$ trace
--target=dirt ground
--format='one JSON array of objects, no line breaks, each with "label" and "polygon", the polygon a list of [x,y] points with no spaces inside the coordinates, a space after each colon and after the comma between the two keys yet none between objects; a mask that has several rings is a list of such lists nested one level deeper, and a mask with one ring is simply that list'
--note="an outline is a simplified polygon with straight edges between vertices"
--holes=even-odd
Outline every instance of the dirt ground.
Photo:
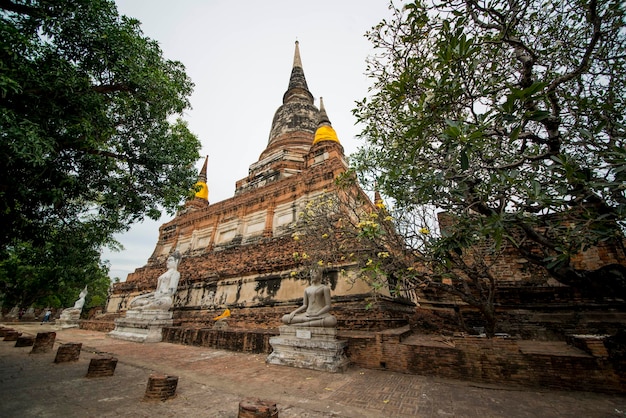
[{"label": "dirt ground", "polygon": [[[473,383],[351,367],[344,373],[330,373],[265,364],[265,355],[239,353],[222,350],[165,343],[142,344],[113,339],[102,333],[73,328],[60,330],[54,324],[22,323],[2,323],[30,336],[43,331],[56,331],[56,343],[51,353],[31,354],[31,347],[15,347],[15,342],[0,341],[0,417],[156,417],[199,417],[234,418],[238,416],[239,404],[245,398],[256,398],[277,403],[280,418],[301,417],[579,417],[626,417],[626,397],[584,392],[568,392],[500,386],[477,385]],[[163,402],[143,400],[148,379],[152,372],[178,376],[177,397]],[[104,354],[114,356],[119,361],[112,377],[86,378],[90,359]],[[70,342],[83,344],[79,361],[56,364],[54,360],[58,345]]]}]

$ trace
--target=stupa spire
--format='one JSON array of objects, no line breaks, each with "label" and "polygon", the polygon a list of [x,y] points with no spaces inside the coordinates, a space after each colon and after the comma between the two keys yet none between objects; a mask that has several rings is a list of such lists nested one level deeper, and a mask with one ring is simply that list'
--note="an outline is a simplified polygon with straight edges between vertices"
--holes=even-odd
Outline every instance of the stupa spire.
[{"label": "stupa spire", "polygon": [[320,97],[320,109],[319,120],[319,124],[326,124],[330,125],[331,124],[326,111],[323,100],[323,97]]},{"label": "stupa spire", "polygon": [[313,144],[316,144],[322,141],[333,141],[339,143],[339,140],[335,131],[331,124],[330,120],[325,109],[322,96],[320,98],[320,107],[318,119],[318,126],[315,133]]},{"label": "stupa spire", "polygon": [[314,100],[313,96],[309,91],[303,69],[299,48],[299,42],[296,40],[294,54],[293,65],[288,88],[283,97],[283,104],[295,101],[302,101],[313,104]]},{"label": "stupa spire", "polygon": [[293,67],[298,67],[302,68],[302,64],[300,54],[299,47],[299,43],[296,39],[295,44],[295,50],[294,54]]},{"label": "stupa spire", "polygon": [[266,148],[261,154],[258,161],[250,166],[248,177],[238,182],[236,188],[236,193],[240,193],[263,184],[291,176],[301,171],[305,164],[305,159],[311,148],[319,121],[319,110],[314,104],[314,98],[307,85],[302,66],[299,44],[296,40],[291,73],[287,90],[283,96],[283,103],[279,106],[274,115]]},{"label": "stupa spire", "polygon": [[207,180],[207,172],[208,158],[208,154],[205,158],[205,160],[203,166],[199,172],[198,181],[206,182]]},{"label": "stupa spire", "polygon": [[208,194],[207,175],[208,155],[207,155],[204,162],[203,166],[198,176],[198,180],[196,184],[199,188],[195,194],[195,198],[203,199],[208,201]]}]

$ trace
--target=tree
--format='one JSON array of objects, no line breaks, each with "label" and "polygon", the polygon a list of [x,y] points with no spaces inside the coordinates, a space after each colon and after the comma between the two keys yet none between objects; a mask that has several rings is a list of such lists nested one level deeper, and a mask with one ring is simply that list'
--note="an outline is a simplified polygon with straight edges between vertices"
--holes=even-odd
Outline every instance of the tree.
[{"label": "tree", "polygon": [[107,266],[99,261],[100,252],[98,243],[85,246],[86,239],[79,234],[84,231],[78,229],[74,231],[64,231],[49,237],[45,243],[34,244],[24,241],[12,247],[8,257],[0,261],[0,293],[6,307],[18,306],[26,307],[30,306],[59,308],[72,306],[82,288],[88,285],[89,291],[86,307],[93,301],[103,306],[102,297],[106,297],[107,290],[110,283]]},{"label": "tree", "polygon": [[[494,302],[495,296],[495,278],[490,269],[494,260],[493,255],[486,257],[485,250],[449,251],[450,243],[440,244],[446,240],[434,240],[432,235],[434,210],[426,206],[406,212],[400,209],[389,209],[378,195],[373,205],[370,200],[356,185],[356,179],[351,171],[335,179],[336,189],[322,194],[310,200],[300,213],[293,237],[301,245],[301,250],[293,254],[296,260],[306,268],[311,265],[341,272],[346,280],[363,280],[371,287],[374,302],[380,294],[415,301],[419,292],[431,290],[452,295],[481,313],[485,321],[485,331],[490,337],[495,333],[496,319]],[[357,275],[348,274],[347,270],[356,267]]]},{"label": "tree", "polygon": [[[143,36],[137,20],[118,15],[114,2],[106,0],[33,0],[28,2],[4,0],[0,3],[0,151],[3,157],[0,163],[0,222],[3,226],[0,238],[0,259],[27,270],[42,281],[38,286],[45,288],[54,281],[67,280],[73,267],[99,265],[99,249],[104,245],[115,245],[112,234],[125,230],[133,223],[147,217],[158,219],[162,207],[172,213],[193,187],[197,175],[193,165],[198,158],[199,142],[179,117],[189,106],[188,98],[193,86],[181,63],[164,59],[157,43]],[[66,273],[38,274],[39,267],[48,268],[52,260],[46,258],[41,267],[32,256],[36,252],[47,258],[61,240],[66,251],[57,261]],[[26,276],[12,276],[16,284]]]},{"label": "tree", "polygon": [[[391,6],[393,17],[378,24],[367,36],[378,51],[368,65],[368,73],[373,79],[372,95],[358,103],[354,113],[365,126],[362,136],[366,144],[352,160],[363,182],[377,182],[381,191],[392,199],[396,208],[407,214],[425,205],[446,211],[455,222],[425,242],[419,253],[459,285],[475,282],[471,292],[489,294],[494,279],[490,266],[474,255],[477,247],[489,252],[491,260],[510,250],[540,267],[561,283],[606,296],[626,293],[626,269],[624,265],[624,233],[626,210],[626,150],[624,125],[626,97],[626,26],[623,4],[618,1],[506,1],[447,0],[428,3],[412,2],[399,9]],[[593,246],[613,247],[621,262],[596,270],[578,266],[572,258]]]},{"label": "tree", "polygon": [[[373,290],[375,296],[380,292],[385,292],[390,288],[385,280],[381,280],[376,273],[373,262],[383,256],[383,251],[388,256],[387,248],[390,244],[384,240],[393,239],[394,235],[389,234],[383,238],[385,232],[381,224],[385,226],[390,219],[379,219],[380,213],[365,194],[357,187],[354,176],[349,172],[335,179],[336,187],[310,199],[299,213],[292,237],[298,242],[300,251],[295,252],[293,256],[306,273],[311,268],[320,268],[340,271],[346,280],[365,280]],[[348,275],[345,269],[355,266],[359,268],[357,276]],[[394,286],[391,290],[392,294],[396,290]]]}]

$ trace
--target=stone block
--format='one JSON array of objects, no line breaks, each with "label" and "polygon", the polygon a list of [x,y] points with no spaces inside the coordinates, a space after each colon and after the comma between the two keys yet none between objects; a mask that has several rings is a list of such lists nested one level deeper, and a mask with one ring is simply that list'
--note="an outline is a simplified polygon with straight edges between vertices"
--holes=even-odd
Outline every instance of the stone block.
[{"label": "stone block", "polygon": [[14,329],[5,327],[0,327],[0,337],[2,337],[4,338],[8,332],[15,331]]},{"label": "stone block", "polygon": [[20,332],[13,330],[8,330],[10,331],[5,331],[4,336],[4,341],[17,341],[18,337],[22,334]]},{"label": "stone block", "polygon": [[59,363],[77,361],[79,360],[81,350],[82,346],[82,343],[66,343],[59,346],[54,362]]},{"label": "stone block", "polygon": [[55,342],[56,336],[56,332],[39,332],[36,337],[30,354],[46,353],[52,351]]},{"label": "stone block", "polygon": [[331,372],[344,372],[350,363],[345,353],[348,341],[336,340],[336,329],[332,328],[300,327],[294,326],[280,326],[280,336],[269,338],[273,349],[272,353],[267,357],[266,363]]},{"label": "stone block", "polygon": [[86,377],[90,378],[99,377],[105,377],[113,375],[118,361],[117,358],[111,357],[102,357],[98,358],[92,358],[89,365],[88,370]]},{"label": "stone block", "polygon": [[164,401],[172,398],[176,396],[176,390],[178,381],[178,377],[176,376],[157,374],[152,374],[149,378],[144,397],[144,401],[157,400]]},{"label": "stone block", "polygon": [[16,341],[15,347],[29,347],[34,345],[35,337],[31,336],[19,336]]}]

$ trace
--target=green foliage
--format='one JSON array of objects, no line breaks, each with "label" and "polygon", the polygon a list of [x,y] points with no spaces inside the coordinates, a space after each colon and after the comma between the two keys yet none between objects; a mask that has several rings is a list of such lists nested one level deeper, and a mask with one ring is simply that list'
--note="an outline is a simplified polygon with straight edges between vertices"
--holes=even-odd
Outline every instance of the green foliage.
[{"label": "green foliage", "polygon": [[[91,281],[101,277],[99,250],[104,245],[115,245],[113,234],[127,229],[131,224],[147,217],[158,219],[161,207],[173,212],[192,188],[197,176],[193,165],[199,157],[199,142],[179,117],[189,105],[188,99],[193,87],[181,63],[164,59],[157,43],[142,34],[138,21],[118,14],[114,2],[109,0],[34,0],[29,2],[3,1],[0,7],[0,170],[4,174],[0,180],[0,258],[4,263],[6,285],[21,283],[37,297],[67,281],[78,284],[67,288],[76,291],[87,274]],[[64,250],[52,248],[62,242]],[[61,296],[61,304],[72,298]]]},{"label": "green foliage", "polygon": [[337,180],[338,190],[330,191],[311,199],[300,213],[293,238],[301,245],[302,251],[294,253],[294,257],[306,270],[312,266],[343,271],[357,267],[358,276],[343,275],[350,282],[361,280],[370,286],[373,301],[380,295],[415,300],[417,291],[428,289],[445,291],[482,312],[488,323],[488,332],[492,335],[495,328],[495,280],[489,269],[492,260],[485,258],[485,254],[466,250],[472,246],[484,246],[484,240],[477,236],[470,239],[461,232],[477,222],[457,223],[457,229],[448,231],[438,238],[434,237],[432,219],[434,215],[432,208],[422,207],[420,211],[405,212],[389,208],[379,200],[373,206],[368,198],[356,187],[355,177],[349,173]]},{"label": "green foliage", "polygon": [[[404,243],[404,238],[395,232],[395,224],[381,201],[373,205],[367,196],[357,187],[355,176],[350,172],[336,179],[336,187],[308,201],[299,214],[294,238],[303,250],[293,254],[295,259],[307,270],[312,266],[342,272],[341,277],[351,283],[360,280],[366,282],[370,287],[374,298],[381,294],[410,299],[411,284],[399,280],[412,264],[414,257],[403,252],[409,249]],[[356,266],[357,275],[350,274],[348,270],[354,271]]]},{"label": "green foliage", "polygon": [[368,72],[373,80],[372,95],[358,103],[354,113],[365,126],[362,137],[367,143],[352,160],[364,183],[377,182],[378,186],[405,214],[427,205],[450,213],[461,226],[433,239],[420,250],[426,259],[438,260],[441,266],[460,266],[457,257],[479,243],[496,254],[504,246],[515,248],[521,256],[545,268],[559,281],[584,287],[592,276],[572,265],[571,256],[602,242],[623,249],[623,232],[626,225],[625,151],[626,83],[626,25],[623,4],[617,1],[580,2],[562,1],[446,1],[413,2],[400,9],[392,8],[393,18],[380,23],[367,34],[377,51],[368,64]]},{"label": "green foliage", "polygon": [[194,183],[196,174],[192,164],[198,159],[199,143],[182,121],[170,122],[172,116],[180,115],[189,104],[187,98],[192,90],[192,84],[185,74],[182,64],[163,59],[157,43],[143,36],[136,20],[118,16],[113,1],[34,1],[24,5],[4,2],[0,22],[3,48],[1,52],[3,95],[0,117],[2,128],[2,172],[6,174],[0,181],[3,243],[16,238],[30,239],[47,231],[47,222],[87,222],[98,225],[109,235],[146,216],[158,218],[160,205],[173,211]]},{"label": "green foliage", "polygon": [[11,249],[9,257],[0,261],[0,292],[3,296],[4,307],[20,306],[53,307],[57,308],[73,306],[81,289],[88,285],[89,293],[85,307],[90,307],[89,300],[106,297],[109,284],[108,267],[99,263],[99,246],[95,244],[87,245],[88,237],[80,236],[84,231],[79,228],[55,231],[46,242],[36,245],[23,241]]}]

